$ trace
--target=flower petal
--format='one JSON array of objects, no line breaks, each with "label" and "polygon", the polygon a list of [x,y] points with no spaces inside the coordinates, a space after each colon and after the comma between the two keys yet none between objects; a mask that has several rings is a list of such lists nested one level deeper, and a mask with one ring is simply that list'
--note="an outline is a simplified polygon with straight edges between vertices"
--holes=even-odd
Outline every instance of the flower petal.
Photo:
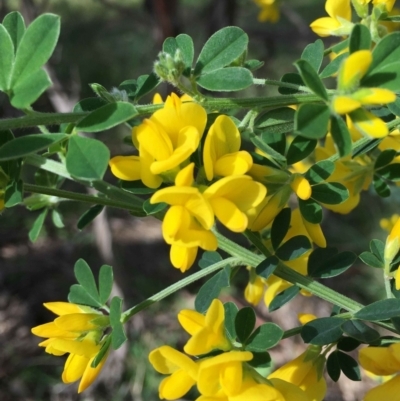
[{"label": "flower petal", "polygon": [[94,381],[96,379],[103,367],[106,362],[108,355],[109,350],[103,357],[99,364],[94,368],[91,365],[93,361],[96,356],[95,356],[90,359],[84,372],[78,388],[78,393],[80,393],[87,389]]},{"label": "flower petal", "polygon": [[224,198],[210,198],[210,203],[216,216],[222,224],[226,226],[230,230],[234,232],[242,232],[246,230],[248,223],[248,219],[245,213],[241,212],[235,204],[229,200]]},{"label": "flower petal", "polygon": [[188,247],[180,246],[176,244],[172,244],[170,251],[170,257],[171,263],[175,268],[179,269],[183,273],[189,269],[193,264],[196,258],[198,250],[198,246]]},{"label": "flower petal", "polygon": [[64,383],[73,383],[81,378],[89,362],[89,358],[82,356],[74,354],[70,354],[67,359],[64,368],[62,375],[62,379]]},{"label": "flower petal", "polygon": [[110,159],[109,164],[112,174],[118,178],[127,181],[141,180],[141,173],[140,156],[117,156]]}]

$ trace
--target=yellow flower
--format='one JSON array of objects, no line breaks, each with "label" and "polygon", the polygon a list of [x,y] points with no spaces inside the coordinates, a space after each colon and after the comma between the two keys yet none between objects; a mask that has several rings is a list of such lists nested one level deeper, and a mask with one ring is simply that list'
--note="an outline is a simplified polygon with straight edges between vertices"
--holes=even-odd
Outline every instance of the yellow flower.
[{"label": "yellow flower", "polygon": [[96,368],[91,366],[94,359],[100,351],[102,344],[101,339],[103,332],[109,325],[109,318],[93,308],[86,306],[63,302],[51,302],[43,305],[58,316],[53,322],[48,323],[32,328],[32,333],[40,337],[48,338],[38,345],[45,348],[46,352],[54,355],[59,356],[69,353],[62,375],[62,379],[64,383],[71,383],[81,379],[78,390],[79,394],[91,385],[101,370],[107,358],[108,351]]},{"label": "yellow flower", "polygon": [[397,0],[373,0],[373,5],[377,7],[381,8],[386,12],[391,12],[393,8],[396,1]]},{"label": "yellow flower", "polygon": [[338,89],[340,94],[332,99],[332,109],[339,114],[348,114],[352,124],[358,131],[364,135],[380,138],[388,135],[388,129],[386,125],[382,120],[363,108],[363,106],[383,104],[394,102],[396,98],[395,93],[387,89],[375,88],[359,88],[360,81],[368,70],[372,62],[372,52],[368,50],[361,50],[351,54],[342,64],[339,71],[338,80]]},{"label": "yellow flower", "polygon": [[[398,219],[391,230],[389,235],[386,240],[384,254],[385,263],[390,264],[400,249],[400,219]],[[396,289],[397,287],[397,275],[396,278]]]},{"label": "yellow flower", "polygon": [[292,189],[300,199],[304,200],[308,200],[311,196],[312,193],[312,189],[310,184],[307,179],[300,174],[293,174],[293,179],[290,185]]},{"label": "yellow flower", "polygon": [[298,315],[298,319],[302,325],[304,325],[313,320],[317,319],[317,317],[315,315],[306,313],[299,313]]},{"label": "yellow flower", "polygon": [[264,292],[265,286],[265,279],[257,275],[254,268],[248,267],[250,273],[250,277],[247,285],[244,292],[244,296],[247,302],[255,306],[259,303],[261,299]]},{"label": "yellow flower", "polygon": [[[380,376],[385,376],[385,380],[390,375],[400,372],[400,344],[393,344],[388,347],[369,347],[361,349],[359,353],[359,363],[368,373]],[[364,401],[366,401],[397,400],[400,389],[400,375],[397,375],[382,384],[368,391],[365,396]]]},{"label": "yellow flower", "polygon": [[276,0],[253,0],[261,9],[259,14],[258,15],[258,19],[261,23],[262,22],[270,21],[271,23],[275,23],[279,20],[280,16],[279,8],[277,4],[276,5]]},{"label": "yellow flower", "polygon": [[139,151],[139,156],[118,156],[111,159],[109,163],[113,174],[120,179],[130,181],[141,179],[144,184],[151,188],[158,188],[163,181],[171,182],[182,165],[198,147],[206,124],[207,114],[203,107],[193,102],[183,102],[177,95],[173,94],[167,98],[163,108],[155,112],[149,119],[145,119],[141,125],[132,129],[132,141]]},{"label": "yellow flower", "polygon": [[228,116],[220,115],[211,126],[208,132],[204,145],[203,157],[206,176],[209,181],[213,180],[214,176],[226,176],[243,174],[247,173],[252,166],[253,161],[251,155],[246,151],[240,151],[241,139],[240,133],[232,120]]},{"label": "yellow flower", "polygon": [[260,205],[265,198],[267,192],[265,187],[261,184],[253,180],[250,176],[242,175],[236,175],[223,178],[213,184],[204,191],[203,195],[209,202],[216,216],[222,224],[234,232],[243,232],[248,226],[248,219],[247,214],[253,209]]},{"label": "yellow flower", "polygon": [[225,396],[232,396],[238,394],[242,388],[243,374],[243,362],[250,361],[253,357],[253,353],[246,351],[231,351],[205,360],[201,364],[199,369],[197,386],[201,394],[208,396],[213,396],[222,391]]},{"label": "yellow flower", "polygon": [[398,220],[400,216],[398,214],[394,214],[389,218],[382,218],[380,221],[380,227],[384,230],[390,233],[390,231],[391,231]]},{"label": "yellow flower", "polygon": [[155,370],[160,373],[170,375],[161,382],[159,388],[159,395],[160,399],[174,400],[179,399],[185,395],[196,382],[198,373],[198,365],[187,356],[184,354],[168,346],[162,346],[152,351],[149,355],[149,360]]},{"label": "yellow flower", "polygon": [[329,17],[319,18],[310,24],[311,29],[319,36],[324,37],[332,35],[337,36],[342,36],[350,34],[353,26],[351,22],[351,9],[350,0],[327,0],[325,4],[325,9]]},{"label": "yellow flower", "polygon": [[325,379],[320,374],[321,364],[321,356],[311,359],[306,358],[307,354],[307,351],[281,367],[269,375],[267,379],[272,379],[277,378],[293,384],[297,386],[304,391],[309,398],[310,401],[322,401],[326,393],[327,387]]},{"label": "yellow flower", "polygon": [[175,181],[175,186],[164,188],[158,191],[150,198],[151,204],[163,202],[171,205],[164,218],[162,226],[163,237],[166,242],[171,245],[170,259],[173,266],[179,269],[183,272],[190,268],[194,261],[199,247],[205,250],[213,251],[217,249],[217,241],[215,236],[210,230],[214,223],[214,212],[210,204],[197,188],[191,186],[193,183],[193,175],[194,163],[191,163],[177,174]]},{"label": "yellow flower", "polygon": [[224,307],[221,301],[214,298],[205,316],[198,312],[191,310],[182,310],[178,315],[178,319],[182,327],[192,336],[184,347],[184,351],[190,355],[199,355],[208,353],[215,349],[228,350],[232,348],[232,346],[225,334],[225,328],[224,324],[225,318]]}]

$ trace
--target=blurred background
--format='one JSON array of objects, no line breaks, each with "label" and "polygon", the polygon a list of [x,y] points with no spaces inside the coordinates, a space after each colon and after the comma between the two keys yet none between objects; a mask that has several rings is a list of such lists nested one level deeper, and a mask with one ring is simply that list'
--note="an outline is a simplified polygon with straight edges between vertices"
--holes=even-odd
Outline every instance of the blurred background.
[{"label": "blurred background", "polygon": [[[176,314],[181,308],[192,308],[195,294],[202,283],[197,283],[134,317],[127,327],[129,342],[119,350],[111,354],[101,376],[91,388],[81,395],[76,394],[77,385],[64,385],[60,380],[64,359],[47,355],[37,346],[39,339],[30,334],[30,328],[54,319],[43,306],[43,302],[66,300],[70,284],[74,284],[73,267],[77,258],[84,258],[96,272],[103,263],[113,265],[116,278],[115,293],[121,295],[129,307],[171,284],[183,276],[169,264],[168,248],[162,241],[159,222],[150,218],[142,219],[114,209],[107,209],[89,226],[80,232],[76,226],[77,220],[87,209],[86,205],[64,202],[59,207],[64,227],[56,228],[49,217],[36,243],[29,241],[28,232],[38,214],[19,207],[6,210],[0,216],[0,401],[41,401],[114,400],[155,401],[159,398],[157,388],[161,378],[149,365],[147,357],[150,350],[165,343],[181,349],[187,338],[177,323]],[[292,64],[301,54],[305,45],[318,39],[308,26],[314,19],[325,16],[324,0],[280,1],[279,6],[280,18],[275,22],[259,20],[260,7],[251,0],[0,0],[0,20],[10,11],[19,10],[28,23],[43,12],[60,14],[62,23],[61,36],[54,55],[47,67],[55,85],[33,105],[36,110],[46,112],[69,112],[81,98],[93,96],[89,83],[98,83],[110,90],[125,80],[149,73],[166,37],[186,33],[193,36],[197,52],[210,35],[224,26],[237,25],[244,29],[250,36],[249,58],[263,60],[266,64],[254,74],[260,78],[279,79],[284,73],[294,71]],[[370,238],[384,238],[386,234],[379,227],[379,220],[395,211],[395,196],[385,203],[371,192],[365,195],[360,205],[350,216],[341,216],[331,213],[325,213],[324,230],[330,245],[360,253],[367,249]],[[381,282],[375,271],[360,264],[354,267],[338,280],[328,280],[327,284],[362,302],[379,299]],[[298,325],[297,312],[308,312],[323,317],[330,314],[330,306],[313,298],[300,298],[271,315],[262,303],[257,309],[258,323],[273,321],[288,329]],[[338,383],[329,382],[330,390],[326,400],[359,401],[369,384],[359,384],[342,377]],[[271,352],[277,366],[298,355],[305,348],[300,339],[292,338],[284,341]],[[98,135],[110,147],[112,155],[131,153],[132,148],[122,144],[122,138],[130,134],[124,127]],[[249,276],[244,268],[236,279],[237,286],[228,289],[220,296],[223,301],[231,300],[240,307],[247,305],[242,293]],[[21,113],[11,107],[6,97],[0,93],[0,118],[18,117]],[[239,96],[274,95],[276,89],[254,87],[241,92]],[[173,89],[163,84],[158,90],[164,98]],[[85,191],[74,184],[67,183],[67,189]],[[185,400],[195,400],[196,393],[186,395]],[[16,135],[24,135],[35,131],[23,130]],[[335,43],[328,37],[326,44]],[[144,101],[151,102],[151,94]]]}]

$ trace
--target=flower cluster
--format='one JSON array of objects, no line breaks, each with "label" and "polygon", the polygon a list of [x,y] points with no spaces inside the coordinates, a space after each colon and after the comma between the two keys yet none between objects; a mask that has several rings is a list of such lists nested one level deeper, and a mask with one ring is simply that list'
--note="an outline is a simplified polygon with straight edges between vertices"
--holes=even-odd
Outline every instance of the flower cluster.
[{"label": "flower cluster", "polygon": [[225,332],[225,322],[224,307],[220,300],[214,299],[205,315],[191,310],[184,310],[179,313],[178,320],[184,329],[192,336],[184,347],[184,354],[168,346],[162,346],[150,352],[149,359],[155,370],[164,375],[168,375],[161,383],[159,387],[159,395],[161,399],[173,400],[182,398],[195,384],[200,394],[196,401],[287,401],[291,400],[308,401],[322,401],[327,388],[324,379],[318,377],[318,364],[312,359],[305,360],[305,353],[265,378],[250,366],[249,362],[253,359],[253,353],[245,350],[229,339]]},{"label": "flower cluster", "polygon": [[104,331],[109,325],[109,318],[97,310],[87,306],[64,302],[50,302],[43,305],[58,316],[53,322],[48,323],[32,328],[32,333],[39,337],[47,338],[38,345],[44,347],[46,352],[56,356],[69,355],[66,361],[62,375],[62,379],[64,383],[72,383],[81,379],[78,389],[78,393],[82,392],[92,384],[101,370],[107,358],[105,354],[95,368],[92,364],[102,348]]},{"label": "flower cluster", "polygon": [[211,230],[216,218],[232,232],[243,232],[249,225],[249,218],[252,212],[266,197],[266,187],[245,174],[251,169],[253,162],[251,155],[246,151],[240,150],[241,144],[240,132],[232,120],[227,115],[219,115],[209,127],[203,146],[203,166],[196,166],[191,160],[191,156],[198,151],[207,120],[207,114],[201,106],[191,101],[185,102],[173,93],[167,99],[162,109],[155,112],[149,119],[145,119],[141,125],[133,129],[132,140],[139,152],[139,156],[117,156],[110,160],[111,172],[122,180],[141,180],[146,186],[156,189],[163,183],[169,186],[157,190],[150,199],[150,203],[155,204],[163,202],[170,206],[164,218],[162,228],[164,240],[171,246],[170,258],[172,265],[184,272],[192,266],[199,248],[210,251],[217,250],[217,241]]}]

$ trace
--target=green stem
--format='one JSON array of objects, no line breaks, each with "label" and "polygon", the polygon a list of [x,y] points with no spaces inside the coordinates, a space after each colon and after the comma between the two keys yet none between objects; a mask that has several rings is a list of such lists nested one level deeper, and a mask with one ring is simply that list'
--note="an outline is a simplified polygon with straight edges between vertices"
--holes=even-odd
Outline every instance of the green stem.
[{"label": "green stem", "polygon": [[[300,287],[321,298],[354,314],[364,306],[351,299],[346,297],[306,276],[300,274],[282,263],[281,262],[274,272],[274,275]],[[255,267],[259,265],[266,257],[271,255],[262,244],[262,242],[255,233],[247,232],[247,236],[258,249],[265,254],[265,256],[255,254],[233,242],[223,236],[217,232],[214,232],[217,237],[219,247],[233,256],[241,259],[243,263]]]},{"label": "green stem", "polygon": [[276,80],[266,79],[253,79],[253,83],[256,85],[276,86],[285,88],[292,89],[309,93],[313,93],[312,92],[308,87],[300,85],[290,83]]},{"label": "green stem", "polygon": [[[247,98],[239,98],[235,99],[227,98],[206,98],[200,104],[205,107],[220,110],[241,107],[245,108],[264,107],[273,107],[286,106],[294,104],[320,102],[320,98],[313,94],[297,94],[293,95],[285,95],[273,97]],[[0,131],[12,129],[31,127],[41,125],[55,125],[63,123],[76,123],[90,113],[88,112],[78,112],[76,113],[36,113],[26,116],[13,119],[6,119],[0,120]],[[152,105],[135,105],[140,115],[148,115],[163,107],[163,104],[156,104]]]},{"label": "green stem", "polygon": [[150,297],[144,301],[133,307],[124,312],[121,317],[121,322],[125,323],[134,315],[145,309],[155,303],[158,302],[181,289],[198,280],[216,271],[221,269],[227,265],[232,264],[236,264],[239,260],[235,257],[231,257],[219,262],[218,262],[191,275],[175,283],[156,294]]},{"label": "green stem", "polygon": [[55,188],[47,187],[31,184],[24,183],[24,190],[28,192],[33,193],[47,195],[69,200],[102,205],[126,210],[135,214],[143,214],[143,209],[133,207],[132,204],[122,202],[108,199],[103,197],[93,196],[80,193],[72,192],[59,189]]},{"label": "green stem", "polygon": [[387,299],[388,298],[394,298],[391,288],[390,281],[391,283],[390,277],[386,275],[385,271],[384,273],[384,278],[383,276],[384,281],[384,285]]}]

